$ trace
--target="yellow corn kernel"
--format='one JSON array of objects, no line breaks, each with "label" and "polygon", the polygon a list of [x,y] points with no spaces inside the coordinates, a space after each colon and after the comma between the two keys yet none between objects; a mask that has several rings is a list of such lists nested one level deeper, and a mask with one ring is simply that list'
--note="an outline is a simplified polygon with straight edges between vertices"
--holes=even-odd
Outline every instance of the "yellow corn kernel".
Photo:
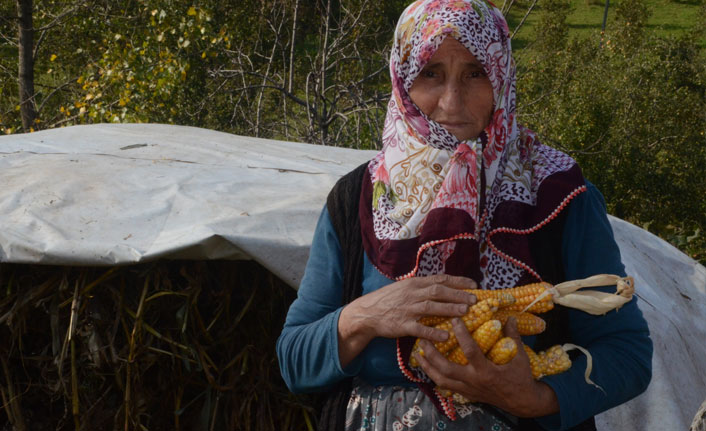
[{"label": "yellow corn kernel", "polygon": [[[478,345],[483,354],[487,353],[502,335],[502,323],[498,320],[489,320],[483,324],[472,333],[472,338]],[[466,365],[468,362],[460,346],[456,345],[449,353],[447,357],[449,361],[462,365]]]},{"label": "yellow corn kernel", "polygon": [[546,327],[546,322],[540,317],[528,312],[523,312],[506,309],[500,309],[493,315],[493,319],[500,320],[503,326],[506,324],[509,317],[516,317],[518,331],[520,335],[535,335],[543,332]]},{"label": "yellow corn kernel", "polygon": [[[474,331],[484,323],[489,320],[492,315],[498,308],[498,300],[492,298],[487,300],[481,301],[470,307],[468,312],[461,318],[469,332]],[[457,343],[456,337],[452,327],[451,318],[434,327],[445,330],[450,334],[446,341],[435,343],[436,349],[443,354],[451,350]]]},{"label": "yellow corn kernel", "polygon": [[[508,290],[516,299],[516,303],[506,308],[510,310],[522,311],[538,297],[551,287],[551,284],[544,282],[540,282],[516,287]],[[553,309],[554,305],[551,294],[546,296],[526,310],[532,313],[539,314],[546,312]]]},{"label": "yellow corn kernel", "polygon": [[485,355],[502,336],[502,325],[500,321],[496,319],[491,319],[483,324],[472,333],[472,338],[478,345],[481,350]]},{"label": "yellow corn kernel", "polygon": [[561,373],[567,370],[571,367],[571,361],[566,351],[565,352],[561,345],[555,345],[545,351],[540,353],[540,358],[542,358],[544,362],[544,367],[543,371],[544,375],[552,375]]},{"label": "yellow corn kernel", "polygon": [[556,345],[542,352],[536,353],[530,348],[524,344],[524,348],[528,355],[534,379],[538,379],[544,376],[558,374],[568,370],[571,366],[571,361],[568,355],[560,345]]},{"label": "yellow corn kernel", "polygon": [[511,361],[517,353],[517,345],[513,339],[509,337],[502,338],[492,347],[487,356],[489,360],[498,365],[502,365]]},{"label": "yellow corn kernel", "polygon": [[512,293],[512,289],[498,289],[494,290],[472,289],[464,289],[464,291],[472,294],[476,297],[478,301],[494,298],[499,301],[499,308],[504,308],[515,304],[516,300]]},{"label": "yellow corn kernel", "polygon": [[[492,292],[492,294],[484,294],[483,298],[477,298],[478,302],[485,299],[496,298],[499,302],[498,307],[501,308],[507,307],[515,303],[515,298],[511,294],[501,290],[490,291],[465,289],[467,290],[464,291],[472,293],[477,291],[480,292]],[[450,318],[442,316],[424,316],[417,321],[426,326],[435,326]]]},{"label": "yellow corn kernel", "polygon": [[530,364],[532,374],[534,379],[538,379],[543,376],[543,364],[537,353],[532,350],[529,346],[523,344],[523,347],[528,356]]},{"label": "yellow corn kernel", "polygon": [[[489,290],[473,289],[467,289],[466,292],[472,293],[480,300],[492,297],[499,298],[503,295],[508,294],[512,295],[516,300],[512,302],[503,304],[499,307],[519,311],[523,311],[526,306],[533,302],[535,298],[551,287],[551,284],[544,282],[529,284],[508,289]],[[554,305],[551,295],[547,295],[535,304],[527,311],[539,314],[551,310]]]},{"label": "yellow corn kernel", "polygon": [[[499,302],[495,297],[478,302],[469,308],[468,312],[461,318],[465,326],[470,332],[474,331],[484,323],[489,320],[494,312],[498,310]],[[438,342],[434,344],[437,350],[443,354],[447,353],[457,345],[457,341],[452,326],[451,319],[447,319],[434,327],[448,332],[449,336],[445,342]],[[423,349],[419,346],[420,340],[417,339],[413,348],[410,360],[410,365],[417,367],[418,363],[414,357],[414,352],[419,352],[420,355],[424,355]]]},{"label": "yellow corn kernel", "polygon": [[446,320],[450,318],[449,317],[441,316],[424,316],[418,320],[419,322],[420,323],[426,326],[436,326],[436,325],[441,323]]},{"label": "yellow corn kernel", "polygon": [[455,346],[449,353],[447,357],[447,359],[451,362],[456,363],[462,365],[467,365],[468,363],[467,359],[464,354],[460,346]]},{"label": "yellow corn kernel", "polygon": [[511,293],[504,291],[498,291],[495,298],[498,299],[499,303],[499,308],[506,308],[516,303],[516,299]]}]

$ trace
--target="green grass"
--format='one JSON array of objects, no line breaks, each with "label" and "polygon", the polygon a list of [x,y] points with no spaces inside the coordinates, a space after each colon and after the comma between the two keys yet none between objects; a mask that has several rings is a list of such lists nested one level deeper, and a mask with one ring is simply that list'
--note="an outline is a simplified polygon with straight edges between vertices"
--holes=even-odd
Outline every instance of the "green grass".
[{"label": "green grass", "polygon": [[[651,14],[647,27],[660,36],[679,36],[695,28],[698,22],[699,10],[704,0],[647,0],[647,4]],[[602,24],[605,6],[605,2],[601,0],[571,0],[572,10],[567,19],[570,31],[570,38],[577,37],[587,37],[595,32],[600,32]],[[525,47],[534,37],[535,27],[538,21],[541,4],[541,0],[537,5],[513,40],[513,48],[518,51]],[[528,0],[516,0],[507,18],[511,33],[516,28],[532,2]],[[615,24],[615,13],[617,4],[616,0],[611,0],[608,13],[607,28],[608,32]],[[701,46],[706,49],[706,41],[702,41]],[[503,2],[497,2],[499,7]]]}]

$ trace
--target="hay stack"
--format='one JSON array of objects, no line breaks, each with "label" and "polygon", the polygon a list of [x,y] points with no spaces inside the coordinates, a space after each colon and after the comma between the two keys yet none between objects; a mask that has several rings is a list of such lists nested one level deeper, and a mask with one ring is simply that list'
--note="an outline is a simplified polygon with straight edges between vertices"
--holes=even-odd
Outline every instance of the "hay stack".
[{"label": "hay stack", "polygon": [[243,261],[161,261],[156,263],[107,268],[41,266],[0,263],[0,392],[2,403],[0,422],[10,425],[2,429],[83,430],[114,429],[128,430],[197,429],[259,430],[312,429],[310,399],[290,395],[281,379],[273,347],[295,292],[256,263]]}]

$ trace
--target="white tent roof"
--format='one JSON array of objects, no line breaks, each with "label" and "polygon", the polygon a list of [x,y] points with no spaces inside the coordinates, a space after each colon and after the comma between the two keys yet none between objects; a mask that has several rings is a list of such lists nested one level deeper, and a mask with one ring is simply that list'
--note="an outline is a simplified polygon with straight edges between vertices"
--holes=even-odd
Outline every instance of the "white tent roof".
[{"label": "white tent roof", "polygon": [[[107,265],[128,264],[163,258],[186,259],[254,259],[295,288],[301,278],[316,221],[330,188],[340,176],[372,157],[374,152],[259,139],[188,127],[160,125],[135,124],[78,126],[0,138],[0,261],[62,265]],[[655,345],[654,376],[648,391],[634,400],[597,417],[599,430],[687,429],[695,412],[706,396],[706,269],[661,239],[622,220],[610,218],[629,274],[635,277],[640,306],[649,323]]]},{"label": "white tent roof", "polygon": [[307,259],[312,233],[330,187],[349,169],[368,160],[373,153],[336,148],[237,136],[198,128],[148,124],[102,125],[68,127],[28,134],[0,137],[0,250],[0,261],[68,265],[110,265],[136,263],[162,258],[209,259],[254,259],[292,286],[297,286]]}]

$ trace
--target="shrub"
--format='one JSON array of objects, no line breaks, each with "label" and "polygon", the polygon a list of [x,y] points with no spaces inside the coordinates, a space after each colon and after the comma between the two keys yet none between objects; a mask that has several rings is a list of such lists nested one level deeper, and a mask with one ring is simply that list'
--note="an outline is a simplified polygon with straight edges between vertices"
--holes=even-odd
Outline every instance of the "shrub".
[{"label": "shrub", "polygon": [[[604,193],[610,212],[619,217],[643,226],[671,241],[704,262],[704,244],[700,228],[706,225],[706,179],[703,174],[706,170],[706,62],[700,52],[698,32],[681,37],[662,38],[642,31],[648,15],[641,0],[626,0],[621,4],[617,24],[603,35],[595,34],[591,38],[570,41],[553,55],[549,55],[552,44],[537,44],[523,55],[518,75],[521,120],[537,131],[546,143],[568,152],[580,163],[586,177]],[[563,30],[557,26],[555,38],[559,38]]]}]

